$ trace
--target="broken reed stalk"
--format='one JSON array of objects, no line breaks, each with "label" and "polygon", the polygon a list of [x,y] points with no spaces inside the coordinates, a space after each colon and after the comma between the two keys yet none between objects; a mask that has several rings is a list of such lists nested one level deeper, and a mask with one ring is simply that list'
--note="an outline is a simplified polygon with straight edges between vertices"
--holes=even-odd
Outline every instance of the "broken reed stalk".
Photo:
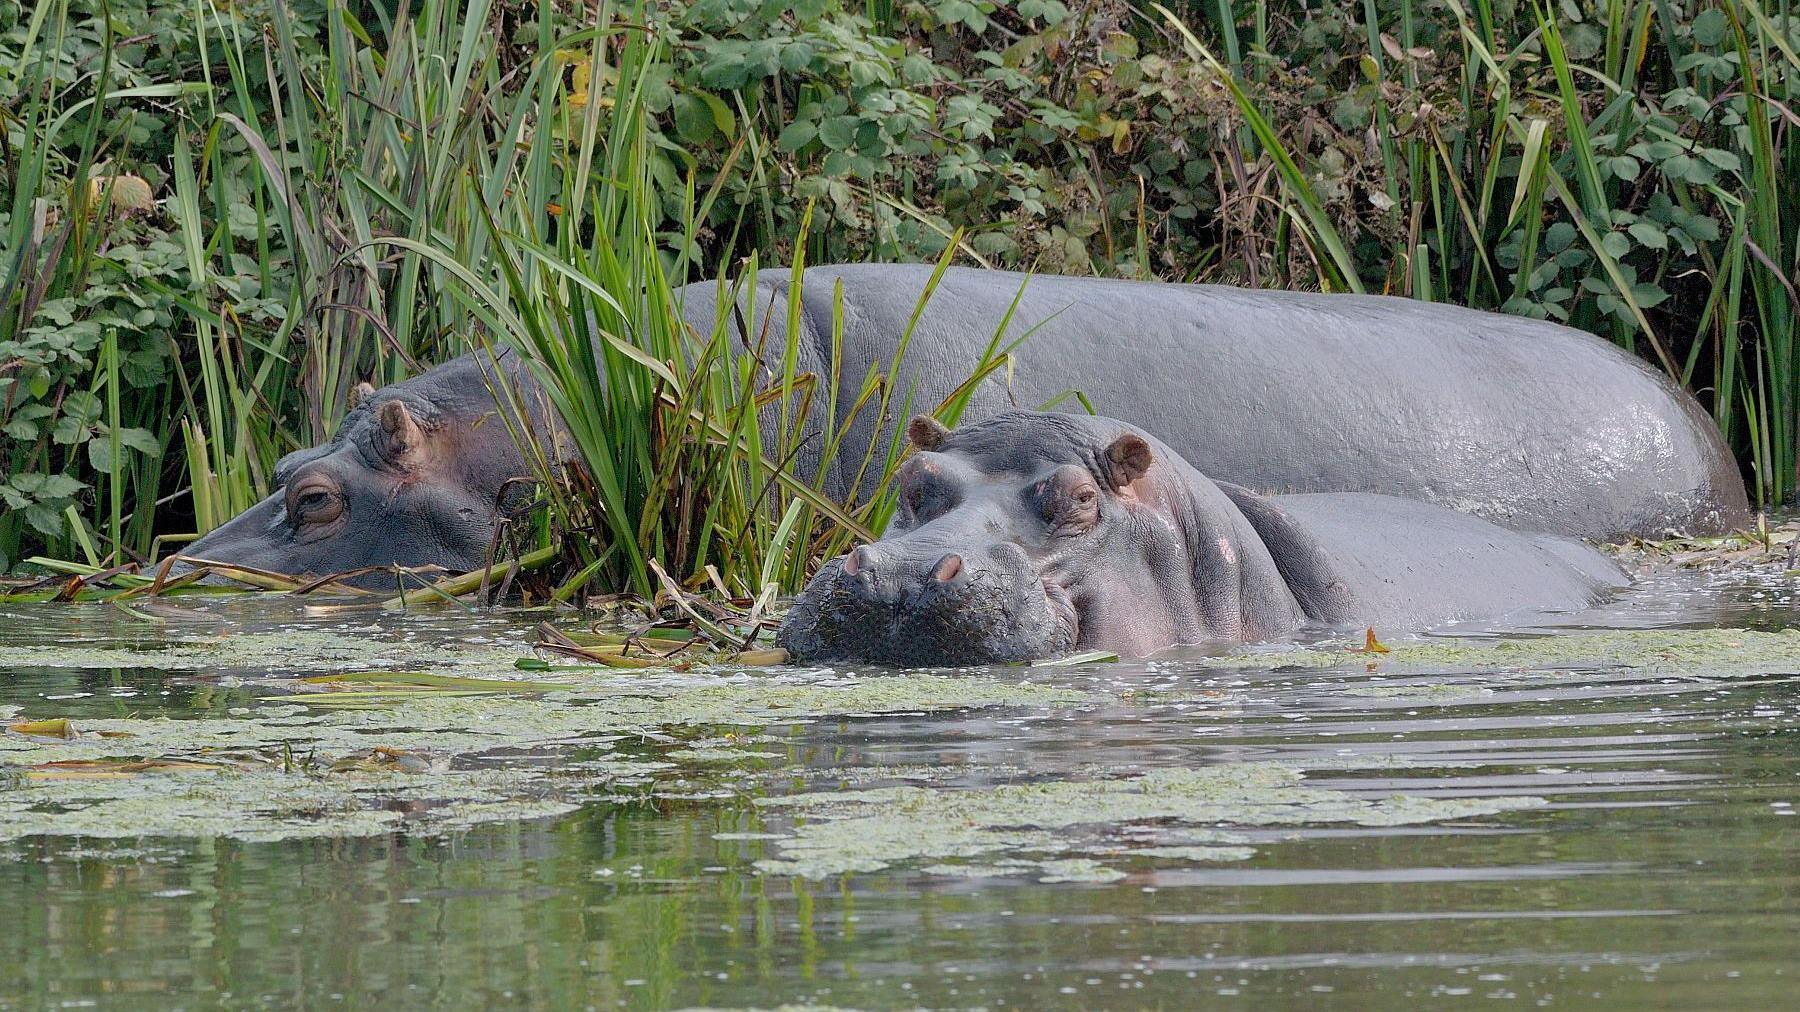
[{"label": "broken reed stalk", "polygon": [[504,572],[513,567],[519,572],[530,572],[545,567],[558,557],[557,546],[547,546],[533,550],[513,559],[497,560],[493,566],[457,576],[445,578],[424,586],[389,598],[382,603],[385,609],[400,610],[434,601],[452,601],[478,590],[497,572]]}]

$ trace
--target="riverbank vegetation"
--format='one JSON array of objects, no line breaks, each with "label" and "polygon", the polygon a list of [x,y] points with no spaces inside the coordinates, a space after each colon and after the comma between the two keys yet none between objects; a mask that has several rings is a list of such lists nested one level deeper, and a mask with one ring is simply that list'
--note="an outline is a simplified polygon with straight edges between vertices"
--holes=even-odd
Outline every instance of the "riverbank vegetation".
[{"label": "riverbank vegetation", "polygon": [[[842,447],[871,463],[860,507],[834,504],[791,464],[798,418],[830,415],[830,384],[766,364],[724,322],[708,335],[687,332],[674,293],[683,283],[725,275],[720,300],[756,270],[859,259],[959,262],[1051,272],[1400,294],[1560,320],[1626,346],[1697,393],[1740,456],[1761,503],[1793,496],[1800,407],[1793,278],[1800,187],[1784,169],[1796,140],[1800,34],[1784,3],[1743,0],[1370,0],[1357,4],[1001,0],[636,4],[291,0],[180,4],[87,0],[0,1],[0,570],[38,552],[102,563],[161,551],[158,535],[209,529],[267,493],[276,458],[332,434],[358,381],[393,382],[470,348],[510,348],[536,362],[584,465],[571,482],[549,484],[550,515],[584,554],[572,564],[614,590],[654,591],[653,558],[681,582],[716,572],[736,592],[798,582],[812,558],[882,519],[882,483],[897,447]],[[907,396],[875,372],[864,383],[864,410],[900,412]],[[513,551],[545,543],[548,527],[522,523]],[[999,341],[971,372],[1003,367]]]}]

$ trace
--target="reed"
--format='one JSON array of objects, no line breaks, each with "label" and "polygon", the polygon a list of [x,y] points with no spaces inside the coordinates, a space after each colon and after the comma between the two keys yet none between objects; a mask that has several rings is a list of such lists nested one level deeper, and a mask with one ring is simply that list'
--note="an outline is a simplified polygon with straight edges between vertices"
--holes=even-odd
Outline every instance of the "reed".
[{"label": "reed", "polygon": [[[554,546],[597,589],[655,595],[657,563],[686,584],[710,581],[735,597],[798,589],[818,560],[879,529],[892,505],[888,485],[903,450],[896,440],[847,447],[847,425],[863,414],[901,415],[922,406],[953,418],[961,402],[915,406],[897,382],[904,349],[863,376],[846,376],[841,352],[825,363],[803,363],[799,303],[806,242],[796,243],[787,302],[762,319],[748,294],[757,291],[758,261],[699,286],[694,252],[733,162],[701,193],[691,172],[674,193],[648,136],[645,91],[667,65],[666,40],[608,4],[596,8],[587,26],[560,36],[544,18],[525,61],[512,67],[487,24],[491,9],[429,4],[380,27],[389,47],[379,58],[357,41],[372,34],[337,4],[331,10],[332,61],[324,87],[269,83],[280,118],[221,117],[255,152],[284,233],[300,236],[295,263],[337,316],[291,335],[304,352],[298,390],[311,410],[330,402],[361,376],[394,379],[420,360],[469,349],[494,358],[507,351],[524,361],[530,382],[515,385],[504,368],[490,374],[508,426],[535,468],[543,495],[540,522],[521,525],[519,553]],[[351,159],[324,160],[299,173],[271,156],[280,136],[363,140]],[[301,113],[313,91],[346,97],[349,113],[327,127]],[[812,440],[811,459],[834,460],[862,479],[849,489],[831,487],[822,467],[806,474],[795,462]],[[210,465],[208,486],[234,465],[201,439],[194,419],[189,459]],[[1012,347],[997,338],[969,369],[983,378],[1004,362]],[[230,409],[251,399],[235,395],[203,417],[241,430],[248,419]],[[528,421],[545,406],[559,422],[567,446]],[[691,327],[686,311],[698,300],[713,302],[710,328]],[[221,516],[239,504],[208,489],[203,498]],[[860,381],[854,404],[837,404],[840,381]],[[291,373],[263,359],[254,383]],[[228,394],[245,379],[220,369]],[[740,334],[741,302],[755,323]]]},{"label": "reed", "polygon": [[[1265,250],[1291,231],[1308,253],[1298,258],[1265,251],[1277,285],[1377,291],[1558,319],[1600,334],[1648,359],[1699,396],[1748,467],[1755,500],[1767,507],[1790,501],[1800,484],[1800,363],[1796,363],[1796,229],[1800,190],[1791,166],[1800,135],[1792,110],[1800,59],[1791,36],[1797,24],[1787,2],[1624,0],[1582,5],[1579,22],[1556,4],[1447,0],[1440,6],[1409,0],[1368,0],[1362,6],[1365,50],[1349,53],[1372,84],[1374,132],[1394,227],[1384,231],[1347,229],[1323,208],[1315,187],[1316,163],[1257,97],[1255,69],[1283,56],[1245,38],[1242,28],[1268,25],[1270,3],[1158,8],[1160,22],[1220,73],[1247,127],[1237,138],[1243,160],[1274,166],[1281,185],[1266,216]],[[1449,70],[1435,82],[1420,81],[1422,44]],[[1586,60],[1573,58],[1566,33],[1586,32]],[[1223,59],[1189,26],[1202,20],[1224,50]]]}]

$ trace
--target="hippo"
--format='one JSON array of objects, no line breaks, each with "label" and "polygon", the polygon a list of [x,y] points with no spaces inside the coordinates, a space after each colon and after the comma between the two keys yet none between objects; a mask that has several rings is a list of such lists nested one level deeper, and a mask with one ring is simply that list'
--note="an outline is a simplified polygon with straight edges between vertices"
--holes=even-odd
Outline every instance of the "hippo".
[{"label": "hippo", "polygon": [[[1693,398],[1640,358],[1591,334],[1549,322],[1397,297],[1313,293],[1091,278],[1041,277],[952,267],[944,275],[912,331],[899,384],[919,410],[934,406],[961,382],[1010,309],[1008,336],[1024,336],[1010,384],[997,379],[976,389],[965,418],[1060,402],[1079,411],[1074,391],[1096,409],[1158,434],[1205,473],[1265,493],[1372,491],[1434,502],[1520,530],[1552,532],[1594,541],[1738,530],[1749,522],[1744,482],[1712,419]],[[835,265],[806,270],[800,299],[805,341],[830,349],[834,287],[843,285],[845,366],[837,402],[854,402],[866,362],[885,362],[933,274],[926,265]],[[777,334],[787,316],[789,278],[759,275],[759,311],[746,314],[753,334],[771,317]],[[907,416],[857,419],[844,445],[860,447]],[[702,298],[688,301],[690,318],[708,327],[717,298],[710,285]],[[822,350],[813,371],[829,376]]]},{"label": "hippo", "polygon": [[[393,574],[367,571],[395,566],[438,567],[458,574],[481,567],[493,544],[497,518],[512,497],[528,498],[531,469],[519,448],[515,431],[525,426],[558,435],[562,430],[514,355],[502,354],[498,362],[468,355],[411,380],[377,390],[362,383],[355,392],[356,400],[329,443],[283,455],[273,475],[276,492],[191,545],[184,557],[282,573],[324,575],[364,571],[341,582],[374,588],[395,586]],[[502,406],[493,393],[499,368],[525,403]]]},{"label": "hippo", "polygon": [[[1160,436],[1207,475],[1265,493],[1373,492],[1437,503],[1515,529],[1605,540],[1678,532],[1715,534],[1748,523],[1744,484],[1714,425],[1693,399],[1629,353],[1590,335],[1550,323],[1392,297],[1333,295],[1017,274],[950,267],[912,328],[897,384],[914,408],[936,407],[973,370],[1004,320],[1016,363],[976,387],[963,416],[972,420],[1021,406],[1088,403]],[[530,394],[529,372],[482,351],[373,392],[345,418],[332,442],[283,457],[271,497],[190,546],[189,556],[291,573],[328,574],[368,566],[430,564],[461,572],[480,567],[493,540],[496,499],[512,480],[533,473],[509,433],[520,424],[555,433],[552,412],[497,410],[490,373],[509,368]],[[920,265],[839,265],[807,269],[799,298],[798,369],[831,378],[831,348],[841,340],[839,410],[848,412],[871,364],[888,364],[933,273]],[[791,276],[765,270],[740,298],[731,325],[754,335],[785,333]],[[820,459],[817,439],[802,442],[797,464],[803,476],[824,472],[827,492],[846,494],[856,462]],[[700,282],[677,291],[695,331],[709,334],[722,301],[717,284]],[[884,446],[904,409],[885,419],[867,411],[850,425],[845,447]],[[841,288],[843,333],[833,335],[833,304]]]},{"label": "hippo", "polygon": [[799,596],[776,637],[797,661],[860,661],[905,667],[1013,663],[1091,649],[1142,657],[1179,643],[1279,640],[1308,627],[1369,627],[1391,632],[1585,607],[1628,582],[1620,568],[1590,546],[1558,535],[1519,533],[1441,506],[1377,493],[1321,493],[1266,496],[1205,476],[1165,444],[1134,426],[1106,417],[1015,411],[950,430],[925,415],[912,419],[907,433],[916,451],[898,472],[899,508],[884,537],[824,565]]}]

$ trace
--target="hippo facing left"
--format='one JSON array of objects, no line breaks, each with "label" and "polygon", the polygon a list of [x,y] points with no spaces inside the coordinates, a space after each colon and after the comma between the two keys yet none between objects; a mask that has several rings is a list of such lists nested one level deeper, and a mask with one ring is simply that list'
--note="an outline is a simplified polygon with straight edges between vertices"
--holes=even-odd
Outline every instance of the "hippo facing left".
[{"label": "hippo facing left", "polygon": [[[329,443],[284,455],[274,471],[276,493],[200,539],[184,555],[284,573],[334,574],[366,567],[439,566],[456,573],[476,568],[488,554],[503,496],[529,471],[493,391],[500,369],[527,400],[535,400],[535,389],[509,352],[496,359],[467,355],[409,382],[365,392]],[[539,404],[528,408],[537,438],[554,440],[561,431],[553,413]],[[376,572],[350,577],[346,582],[393,587],[393,574]]]},{"label": "hippo facing left", "polygon": [[1090,648],[1142,656],[1179,643],[1280,639],[1308,626],[1375,626],[1390,632],[1530,612],[1580,609],[1628,581],[1610,560],[1583,543],[1562,537],[1518,533],[1448,509],[1397,497],[1361,493],[1264,496],[1206,478],[1152,436],[1109,418],[1014,411],[951,431],[926,417],[914,418],[907,433],[918,451],[899,472],[900,508],[884,537],[826,565],[801,594],[777,638],[798,660],[857,660],[901,666],[938,666],[1025,661]]}]

